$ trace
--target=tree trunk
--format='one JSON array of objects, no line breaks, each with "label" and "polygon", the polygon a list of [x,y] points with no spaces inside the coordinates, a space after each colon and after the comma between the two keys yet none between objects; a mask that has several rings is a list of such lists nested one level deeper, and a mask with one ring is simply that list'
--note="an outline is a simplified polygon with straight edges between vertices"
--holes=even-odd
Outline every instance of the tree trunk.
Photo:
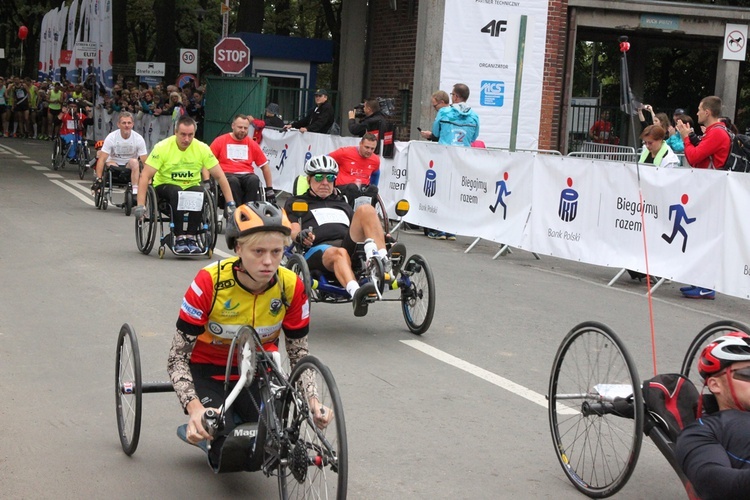
[{"label": "tree trunk", "polygon": [[127,0],[112,0],[112,36],[113,64],[128,64],[128,41],[127,18]]},{"label": "tree trunk", "polygon": [[237,15],[237,23],[236,32],[242,32],[261,33],[263,28],[265,13],[265,4],[264,0],[240,0]]},{"label": "tree trunk", "polygon": [[153,8],[155,19],[158,19],[158,28],[156,31],[156,49],[154,62],[166,62],[166,72],[164,80],[174,82],[178,74],[179,66],[178,62],[179,54],[175,32],[175,22],[176,0],[159,0],[154,2]]}]

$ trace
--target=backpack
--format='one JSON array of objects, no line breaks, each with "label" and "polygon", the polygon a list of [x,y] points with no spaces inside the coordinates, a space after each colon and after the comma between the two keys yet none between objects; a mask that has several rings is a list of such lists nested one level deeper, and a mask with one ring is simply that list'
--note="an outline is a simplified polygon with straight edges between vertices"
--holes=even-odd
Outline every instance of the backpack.
[{"label": "backpack", "polygon": [[728,170],[736,172],[750,172],[750,136],[742,134],[734,134],[726,128],[722,127],[729,135],[731,144],[730,153],[722,170]]}]

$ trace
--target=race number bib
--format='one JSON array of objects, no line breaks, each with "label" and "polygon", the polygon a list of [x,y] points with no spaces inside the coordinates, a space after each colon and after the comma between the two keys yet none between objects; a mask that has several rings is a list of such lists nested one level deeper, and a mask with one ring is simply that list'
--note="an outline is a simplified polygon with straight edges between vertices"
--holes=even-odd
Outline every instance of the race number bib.
[{"label": "race number bib", "polygon": [[248,146],[244,144],[227,144],[227,157],[232,160],[248,160]]},{"label": "race number bib", "polygon": [[356,211],[360,206],[367,205],[371,205],[372,201],[372,197],[368,196],[361,196],[357,198],[356,198],[354,202],[354,210]]},{"label": "race number bib", "polygon": [[177,211],[201,211],[203,206],[203,201],[204,193],[195,191],[180,191],[178,194],[178,202]]},{"label": "race number bib", "polygon": [[75,130],[75,121],[73,120],[66,120],[66,125],[69,130]]},{"label": "race number bib", "polygon": [[344,211],[332,208],[320,208],[311,210],[311,212],[316,221],[319,226],[330,223],[345,224],[343,225],[349,226],[350,221],[347,215]]}]

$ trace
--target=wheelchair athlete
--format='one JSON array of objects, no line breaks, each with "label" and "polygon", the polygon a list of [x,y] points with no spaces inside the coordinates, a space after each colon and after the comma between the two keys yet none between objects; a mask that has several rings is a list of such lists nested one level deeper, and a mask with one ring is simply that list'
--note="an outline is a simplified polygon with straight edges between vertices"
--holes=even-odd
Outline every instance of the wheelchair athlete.
[{"label": "wheelchair athlete", "polygon": [[[386,270],[390,270],[391,265],[385,245],[385,237],[376,212],[372,205],[363,205],[354,210],[334,184],[339,172],[339,166],[330,156],[317,156],[310,159],[304,167],[309,187],[306,193],[289,199],[286,206],[292,225],[292,237],[306,249],[304,256],[311,271],[315,270],[333,272],[338,282],[344,286],[352,298],[355,316],[364,316],[367,312],[367,296],[375,293],[375,286],[371,281],[360,287],[352,268],[352,258],[355,252],[357,243],[372,239],[378,250],[377,258],[381,259]],[[291,209],[293,203],[298,200],[306,202],[309,210],[300,216],[294,215]]]},{"label": "wheelchair athlete", "polygon": [[171,208],[174,225],[174,245],[173,249],[175,253],[202,253],[201,248],[197,245],[196,238],[202,218],[202,211],[187,211],[188,216],[187,229],[183,229],[183,219],[186,211],[178,210],[180,191],[203,191],[201,184],[201,171],[204,167],[217,181],[227,201],[227,211],[231,214],[235,208],[231,190],[224,174],[207,144],[195,139],[196,122],[189,115],[183,115],[177,121],[175,128],[175,135],[167,138],[156,144],[147,159],[140,177],[136,206],[133,213],[138,219],[143,218],[146,210],[145,205],[148,187],[152,180],[158,198],[167,200]]},{"label": "wheelchair athlete", "polygon": [[130,178],[134,193],[137,193],[140,171],[139,160],[144,164],[147,159],[147,148],[144,138],[137,132],[133,131],[134,121],[133,115],[129,112],[121,111],[118,118],[118,129],[107,135],[97,156],[95,179],[91,188],[92,192],[101,189],[103,182],[102,178],[105,167],[114,169],[120,173],[130,170]]},{"label": "wheelchair athlete", "polygon": [[[84,125],[88,120],[92,123],[78,108],[78,101],[73,98],[69,98],[66,103],[61,109],[58,118],[61,122],[60,131],[60,135],[63,145],[63,154],[66,148],[69,144],[74,144],[74,141],[82,141]],[[67,150],[67,158],[70,162],[84,160],[76,157],[78,148],[73,145]]]},{"label": "wheelchair athlete", "polygon": [[[225,236],[228,247],[234,250],[238,256],[213,263],[199,271],[184,295],[168,360],[168,370],[170,378],[184,411],[189,416],[188,423],[178,428],[178,436],[193,445],[212,438],[202,425],[201,418],[207,408],[219,408],[232,387],[224,388],[224,380],[228,353],[232,338],[243,325],[251,325],[259,334],[267,351],[277,351],[282,328],[284,332],[287,353],[292,367],[308,353],[309,305],[303,282],[291,271],[279,266],[285,248],[290,242],[290,223],[285,213],[275,205],[264,202],[252,202],[238,207],[228,222]],[[227,413],[223,434],[215,437],[208,455],[212,465],[217,471],[221,463],[221,447],[236,438],[231,431],[239,423],[257,423],[259,418],[255,403],[260,404],[256,382],[243,391]],[[333,418],[333,412],[319,403],[313,386],[307,395],[316,425],[324,428]],[[233,381],[238,379],[235,356],[233,360]]]},{"label": "wheelchair athlete", "polygon": [[695,422],[684,429],[678,437],[675,450],[678,462],[701,499],[746,499],[750,491],[750,336],[740,332],[733,332],[712,341],[701,353],[698,367],[699,373],[704,379],[704,385],[715,396],[719,411],[706,416],[700,416]]}]

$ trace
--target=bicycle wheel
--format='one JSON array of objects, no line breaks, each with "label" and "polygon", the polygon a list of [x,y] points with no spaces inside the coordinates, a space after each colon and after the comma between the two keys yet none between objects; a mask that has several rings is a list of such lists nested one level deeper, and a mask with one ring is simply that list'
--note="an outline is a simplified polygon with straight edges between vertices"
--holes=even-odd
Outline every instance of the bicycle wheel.
[{"label": "bicycle wheel", "polygon": [[567,477],[579,491],[592,498],[610,497],[624,486],[635,468],[641,446],[643,434],[644,410],[639,378],[631,357],[615,333],[605,325],[593,321],[580,324],[568,333],[558,349],[552,368],[548,395],[550,428],[556,455]]},{"label": "bicycle wheel", "polygon": [[399,286],[402,287],[401,296],[402,310],[406,324],[412,333],[420,335],[427,331],[431,324],[434,314],[436,298],[434,276],[426,260],[421,255],[415,254],[408,258],[401,271],[402,276],[399,280]]},{"label": "bicycle wheel", "polygon": [[62,142],[60,138],[58,137],[53,140],[53,150],[51,156],[51,163],[54,170],[59,170],[59,169],[64,161]]},{"label": "bicycle wheel", "polygon": [[698,373],[697,364],[698,360],[697,358],[702,350],[710,341],[734,331],[740,331],[750,335],[750,327],[743,323],[731,320],[722,320],[710,324],[700,331],[691,343],[687,351],[681,367],[680,373],[691,380],[697,388],[701,388],[703,384],[703,380]]},{"label": "bicycle wheel", "polygon": [[[280,495],[281,499],[321,498],[342,500],[346,498],[348,475],[348,450],[343,407],[335,380],[329,369],[314,356],[306,356],[297,363],[289,379],[295,390],[287,395],[281,408],[281,417],[282,427],[288,438],[287,459],[281,461],[278,472]],[[333,416],[326,427],[320,428],[314,424],[305,399],[305,389],[309,392],[312,383],[318,400]]]},{"label": "bicycle wheel", "polygon": [[302,281],[304,285],[306,294],[310,300],[312,297],[312,291],[311,286],[312,280],[308,265],[304,257],[299,254],[291,254],[287,259],[285,265],[286,268],[293,271]]},{"label": "bicycle wheel", "polygon": [[83,181],[88,165],[88,160],[87,147],[79,141],[77,144],[78,171],[79,178]]},{"label": "bicycle wheel", "polygon": [[124,452],[129,456],[133,454],[137,447],[140,433],[142,402],[142,384],[139,352],[136,334],[132,327],[127,323],[122,326],[118,336],[115,367],[116,385],[115,389],[117,422],[120,441]]},{"label": "bicycle wheel", "polygon": [[376,197],[376,202],[375,209],[378,215],[379,220],[382,228],[383,228],[384,234],[388,234],[390,221],[388,215],[387,210],[383,201],[379,194]]},{"label": "bicycle wheel", "polygon": [[156,193],[152,186],[148,186],[145,209],[146,211],[143,219],[135,218],[135,233],[138,250],[147,256],[153,247],[156,236],[156,228],[159,216],[158,211]]}]

